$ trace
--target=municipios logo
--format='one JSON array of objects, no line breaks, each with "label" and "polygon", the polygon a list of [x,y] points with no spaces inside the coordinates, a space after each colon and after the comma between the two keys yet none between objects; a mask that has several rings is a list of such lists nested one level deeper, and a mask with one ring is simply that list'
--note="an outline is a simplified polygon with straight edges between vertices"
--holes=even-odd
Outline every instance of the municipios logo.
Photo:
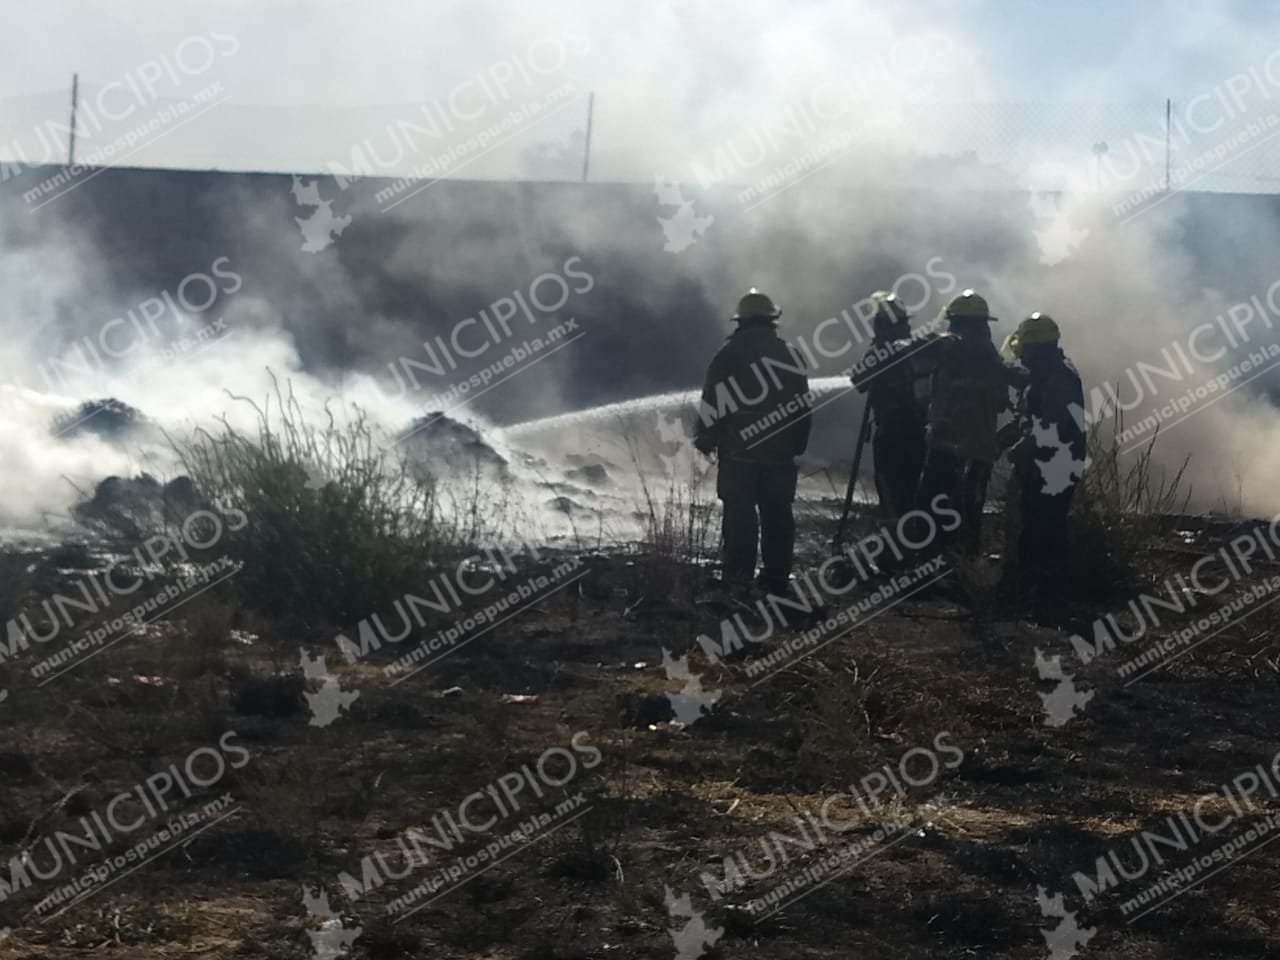
[{"label": "municipios logo", "polygon": [[[1044,265],[1056,265],[1071,256],[1089,235],[1089,229],[1073,229],[1070,218],[1075,206],[1075,194],[1063,205],[1064,190],[1072,189],[1073,177],[1059,164],[1034,164],[1028,171],[1027,179],[1029,194],[1028,205],[1032,211],[1037,227],[1032,229],[1041,253],[1039,262]],[[1043,184],[1047,181],[1063,184],[1062,188],[1047,190],[1038,188],[1035,184]],[[1090,175],[1096,181],[1098,170],[1098,158],[1091,160]]]},{"label": "municipios logo", "polygon": [[1040,650],[1036,647],[1034,664],[1041,680],[1052,680],[1057,682],[1057,687],[1050,693],[1037,692],[1043,703],[1046,726],[1061,727],[1076,717],[1077,711],[1083,712],[1084,706],[1094,697],[1094,691],[1078,691],[1075,687],[1072,675],[1066,674],[1061,668],[1059,655],[1046,659]]},{"label": "municipios logo", "polygon": [[666,183],[660,175],[655,174],[655,187],[653,192],[657,197],[659,207],[677,207],[676,213],[669,218],[657,217],[657,221],[661,225],[666,238],[664,250],[674,253],[679,253],[696,243],[695,234],[701,237],[714,222],[714,216],[698,217],[693,210],[695,201],[683,199],[680,183]]},{"label": "municipios logo", "polygon": [[685,424],[681,418],[669,419],[659,411],[656,415],[657,431],[663,445],[669,448],[674,444],[676,452],[669,454],[658,454],[664,465],[664,472],[669,481],[684,480],[696,478],[700,464],[699,455],[694,445],[693,438],[688,435]]},{"label": "municipios logo", "polygon": [[1040,928],[1049,951],[1050,960],[1069,960],[1078,955],[1080,951],[1096,933],[1096,928],[1081,928],[1075,919],[1076,914],[1065,909],[1062,893],[1049,898],[1045,888],[1041,885],[1037,890],[1037,903],[1044,918],[1059,919],[1060,923],[1054,928]]},{"label": "municipios logo", "polygon": [[1074,457],[1070,445],[1062,440],[1059,427],[1051,423],[1047,424],[1037,418],[1032,418],[1032,437],[1038,450],[1051,450],[1050,460],[1036,460],[1044,482],[1044,493],[1050,495],[1060,494],[1077,482],[1090,464],[1088,456],[1078,462]]},{"label": "municipios logo", "polygon": [[313,468],[304,468],[304,480],[303,489],[310,490],[318,490],[324,488],[328,482],[321,472]]},{"label": "municipios logo", "polygon": [[688,657],[672,658],[669,649],[663,648],[663,667],[669,680],[682,682],[682,686],[679,692],[669,692],[665,693],[671,704],[676,721],[685,727],[691,726],[711,711],[722,695],[719,690],[703,690],[700,675],[691,673],[688,666]]},{"label": "municipios logo", "polygon": [[695,910],[692,905],[690,896],[686,894],[677,898],[669,886],[665,888],[665,903],[671,920],[682,919],[689,921],[680,926],[668,928],[676,948],[676,960],[699,960],[724,934],[724,928],[709,928],[705,923],[702,912]]},{"label": "municipios logo", "polygon": [[322,450],[318,445],[308,453],[299,465],[303,490],[317,491],[340,479],[344,474],[346,460],[341,452],[334,449],[327,443]]},{"label": "municipios logo", "polygon": [[310,658],[305,650],[300,649],[301,656],[300,665],[306,681],[321,681],[321,686],[318,692],[313,693],[304,691],[312,716],[310,722],[310,726],[326,727],[339,718],[344,710],[349,711],[351,705],[360,695],[359,690],[349,691],[343,690],[338,679],[329,674],[323,653],[315,659]]},{"label": "municipios logo", "polygon": [[1044,265],[1056,265],[1072,255],[1089,234],[1089,229],[1073,229],[1067,212],[1059,210],[1053,194],[1046,200],[1033,190],[1029,203],[1035,214],[1038,224],[1048,227],[1043,230],[1032,229],[1041,251],[1039,262]]},{"label": "municipios logo", "polygon": [[340,915],[332,911],[328,901],[327,892],[320,888],[318,897],[313,897],[307,886],[302,886],[302,898],[309,917],[313,920],[319,920],[318,929],[305,931],[313,944],[313,955],[316,960],[335,960],[349,951],[353,943],[364,932],[361,926],[346,928]]},{"label": "municipios logo", "polygon": [[296,203],[300,206],[317,208],[310,216],[305,218],[294,217],[304,239],[302,251],[310,253],[320,252],[335,242],[352,221],[352,216],[335,217],[332,211],[332,200],[322,200],[319,191],[320,178],[315,179],[309,184],[305,184],[299,175],[294,174],[291,191]]}]

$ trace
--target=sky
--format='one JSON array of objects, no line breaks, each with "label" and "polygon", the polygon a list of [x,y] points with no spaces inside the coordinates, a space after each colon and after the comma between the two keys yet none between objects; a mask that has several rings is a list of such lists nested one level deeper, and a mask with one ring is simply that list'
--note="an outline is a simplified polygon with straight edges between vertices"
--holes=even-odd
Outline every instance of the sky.
[{"label": "sky", "polygon": [[[1204,190],[1210,168],[1217,188],[1250,191],[1280,168],[1280,8],[1234,0],[1147,3],[1005,0],[600,0],[432,2],[44,0],[38,5],[5,0],[7,33],[0,80],[0,197],[31,214],[0,221],[0,279],[49,339],[155,298],[157,263],[188,274],[213,258],[172,252],[228,235],[252,276],[229,321],[268,337],[270,365],[295,372],[359,338],[373,368],[422,345],[427,325],[450,320],[425,291],[456,291],[461,316],[509,295],[572,251],[587,252],[625,294],[591,308],[610,321],[667,312],[655,304],[693,303],[700,336],[719,341],[729,306],[750,282],[772,291],[794,319],[830,317],[868,290],[919,275],[940,257],[961,284],[984,288],[1007,321],[1026,308],[1102,320],[1069,343],[1090,384],[1109,383],[1155,343],[1268,289],[1277,232],[1267,205],[1194,203],[1147,192],[1166,169],[1161,123],[1166,96],[1218,128],[1176,143],[1176,190]],[[510,400],[545,413],[697,382],[693,353],[677,378],[663,340],[647,359],[621,338],[600,340],[600,356],[622,343],[640,376],[621,393],[575,394],[573,369],[544,364]],[[1196,448],[1206,469],[1255,453],[1256,490],[1274,500],[1280,471],[1254,441],[1280,435],[1273,409],[1243,414],[1223,402],[1180,433],[1171,455]],[[135,194],[114,196],[100,169],[112,165],[325,174],[326,181],[156,177],[154,183],[214,184],[195,218],[171,200],[140,211]],[[187,380],[137,398],[140,409],[179,409],[233,381],[243,394],[260,388],[262,372],[232,353],[212,354],[198,395]],[[581,176],[588,98],[595,96],[590,179],[634,184],[633,190],[426,189],[437,179],[574,180]],[[68,79],[77,70],[85,118],[72,171],[30,170],[33,162],[65,163]],[[1270,61],[1276,80],[1247,92],[1249,114],[1222,119],[1227,78],[1253,79]],[[1062,197],[1062,174],[1082,179],[1107,156],[1116,197],[1088,189]],[[165,217],[182,222],[182,241],[151,246]],[[384,180],[351,185],[353,174],[421,178],[400,192]],[[401,229],[437,243],[433,257],[419,244],[390,242]],[[29,378],[32,359],[14,345],[11,364]],[[114,211],[93,220],[103,239],[85,229],[84,211]],[[1224,260],[1198,272],[1191,267],[1220,250]],[[312,396],[327,399],[331,385],[316,376]],[[31,474],[33,504],[49,478]]]},{"label": "sky", "polygon": [[[29,155],[63,157],[33,134],[35,127],[66,121],[71,73],[77,71],[90,104],[106,85],[130,82],[162,61],[168,73],[154,83],[156,110],[216,83],[217,104],[189,123],[165,122],[163,134],[120,161],[126,165],[316,172],[348,164],[352,148],[399,121],[415,119],[411,109],[516,58],[526,58],[540,37],[583,45],[560,69],[515,84],[486,124],[532,100],[557,108],[522,126],[508,150],[454,170],[452,175],[569,178],[579,169],[589,93],[595,93],[593,164],[601,179],[633,180],[680,166],[759,118],[777,117],[827,78],[884,62],[918,38],[946,36],[948,49],[920,74],[862,87],[870,102],[909,96],[915,79],[927,81],[937,101],[1132,104],[1143,113],[1088,116],[1072,140],[1117,138],[1158,119],[1165,97],[1188,98],[1265,59],[1280,42],[1280,8],[1257,0],[1217,0],[1117,3],[1100,0],[914,0],[661,0],[645,5],[567,0],[545,3],[504,0],[423,3],[404,0],[189,0],[181,4],[143,0],[55,0],[35,5],[6,0],[7,37],[20,39],[0,62],[0,163],[20,145]],[[1025,122],[986,107],[973,110],[968,139],[957,119],[951,153],[989,149],[1009,154],[1011,141],[1048,139],[1076,113],[1046,107]],[[195,77],[171,69],[181,47],[192,64],[208,42],[218,45],[213,64]],[[906,146],[928,149],[928,124],[917,124]],[[413,167],[408,161],[377,171],[403,174]],[[540,55],[555,56],[546,41]]]},{"label": "sky", "polygon": [[[467,12],[486,8],[502,11],[504,4],[388,2],[384,0],[222,0],[190,0],[182,4],[142,0],[56,0],[35,5],[6,0],[7,36],[23,40],[0,60],[0,88],[7,97],[66,89],[73,71],[99,83],[123,74],[185,36],[216,28],[244,37],[245,63],[234,76],[253,84],[238,94],[237,102],[263,104],[372,103],[401,101],[428,94],[432,80],[449,81],[441,66],[471,57],[477,64],[502,54],[502,30],[488,17]],[[1280,36],[1280,9],[1264,0],[1169,0],[1116,3],[1105,0],[956,0],[894,4],[923,26],[932,20],[958,23],[979,40],[991,63],[1009,79],[1008,99],[1056,99],[1103,75],[1115,80],[1112,100],[1163,85],[1171,96],[1216,78],[1212,71],[1231,54],[1225,48],[1236,31]],[[598,3],[605,16],[588,16],[577,2],[519,3],[520,18],[564,25],[598,23],[624,41],[635,25],[635,6]],[[650,23],[671,9],[697,8],[730,18],[739,5],[718,0],[661,0],[639,16]],[[794,10],[815,5],[809,0],[791,0],[758,25],[762,34]],[[1152,62],[1126,56],[1137,49],[1170,51]],[[1210,21],[1229,26],[1226,36],[1214,36],[1194,26]],[[1200,56],[1186,62],[1187,46],[1199,47]]]}]

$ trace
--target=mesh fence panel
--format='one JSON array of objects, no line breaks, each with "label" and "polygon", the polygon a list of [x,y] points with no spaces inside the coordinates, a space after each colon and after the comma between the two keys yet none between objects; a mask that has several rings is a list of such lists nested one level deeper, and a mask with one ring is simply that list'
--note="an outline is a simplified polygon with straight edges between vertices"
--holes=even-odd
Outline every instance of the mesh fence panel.
[{"label": "mesh fence panel", "polygon": [[[472,178],[577,179],[581,176],[587,108],[586,91],[555,88],[524,102],[504,103],[473,122],[451,121],[428,104],[410,103],[348,108],[251,106],[235,103],[227,90],[191,87],[187,99],[159,98],[140,104],[115,93],[103,100],[103,86],[81,83],[80,100],[86,107],[78,125],[76,160],[95,166],[117,165],[333,173],[365,166],[364,173],[391,177],[443,175]],[[1174,102],[1166,136],[1166,102],[937,102],[918,107],[885,133],[859,145],[860,156],[888,161],[886,174],[905,186],[972,185],[1069,190],[1073,181],[1125,193],[1165,183],[1167,164],[1172,187],[1192,190],[1272,193],[1280,190],[1280,123],[1265,101],[1247,114],[1229,116],[1223,106]],[[53,92],[0,100],[0,163],[65,163],[68,150],[69,92]],[[651,157],[597,142],[592,163],[596,179],[647,182],[661,164]],[[596,118],[597,127],[635,130],[608,115],[606,104]],[[93,106],[105,102],[118,111],[133,106],[128,117],[111,121]],[[660,131],[644,135],[660,146]]]}]

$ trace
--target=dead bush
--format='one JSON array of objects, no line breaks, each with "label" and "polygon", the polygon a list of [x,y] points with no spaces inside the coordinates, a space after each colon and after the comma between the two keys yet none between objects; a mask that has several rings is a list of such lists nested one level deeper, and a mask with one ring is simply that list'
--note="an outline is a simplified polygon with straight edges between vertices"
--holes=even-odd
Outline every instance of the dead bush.
[{"label": "dead bush", "polygon": [[1137,580],[1140,558],[1165,518],[1185,512],[1192,492],[1184,477],[1191,458],[1187,457],[1176,470],[1164,467],[1154,458],[1160,430],[1156,427],[1147,443],[1132,444],[1125,431],[1123,412],[1116,408],[1109,418],[1090,424],[1087,436],[1087,464],[1073,502],[1071,520],[1073,581],[1085,596],[1104,596]]},{"label": "dead bush", "polygon": [[392,605],[434,565],[456,555],[466,540],[495,537],[494,524],[502,519],[489,505],[443,497],[440,481],[372,425],[358,408],[337,412],[326,407],[323,424],[309,423],[293,393],[277,390],[261,405],[247,398],[234,397],[252,408],[258,421],[255,433],[242,432],[224,419],[220,430],[198,429],[191,438],[173,443],[183,466],[202,498],[217,504],[223,513],[243,512],[245,523],[227,538],[226,552],[243,566],[235,580],[252,607],[269,615],[316,624],[346,624]]},{"label": "dead bush", "polygon": [[[712,483],[714,464],[696,453],[686,440],[673,455],[660,453],[650,438],[648,443],[632,429],[622,425],[640,491],[640,501],[635,514],[642,531],[636,570],[636,591],[648,597],[690,602],[701,585],[701,574],[718,552],[717,510]],[[687,410],[673,422],[682,431],[688,431],[692,418]],[[662,469],[654,470],[654,463],[663,463]]]}]

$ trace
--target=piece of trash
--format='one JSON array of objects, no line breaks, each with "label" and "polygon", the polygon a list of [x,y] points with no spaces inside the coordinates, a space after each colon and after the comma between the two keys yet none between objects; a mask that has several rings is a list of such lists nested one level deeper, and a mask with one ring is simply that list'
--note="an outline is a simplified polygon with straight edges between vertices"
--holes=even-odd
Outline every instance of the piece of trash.
[{"label": "piece of trash", "polygon": [[105,680],[108,686],[118,686],[121,682],[119,678],[113,677],[109,677]]},{"label": "piece of trash", "polygon": [[652,732],[664,732],[679,733],[685,730],[686,726],[683,722],[676,720],[664,721],[648,725],[648,729]]},{"label": "piece of trash", "polygon": [[887,733],[877,733],[876,736],[879,739],[899,744],[903,742],[901,734],[894,732]]},{"label": "piece of trash", "polygon": [[538,704],[540,699],[538,695],[529,695],[503,694],[500,698],[499,702],[505,704]]},{"label": "piece of trash", "polygon": [[166,635],[166,631],[173,628],[166,622],[152,622],[137,625],[131,632],[136,634],[140,639],[163,639]]},{"label": "piece of trash", "polygon": [[454,686],[447,689],[440,691],[435,694],[438,698],[444,698],[458,695],[464,692],[460,686]]},{"label": "piece of trash", "polygon": [[639,670],[646,669],[648,665],[646,661],[639,661],[641,662],[636,662],[633,666],[634,669]]},{"label": "piece of trash", "polygon": [[259,638],[257,635],[247,631],[236,630],[234,629],[230,631],[230,639],[235,642],[245,645],[253,645]]},{"label": "piece of trash", "polygon": [[172,682],[170,679],[160,676],[153,676],[135,675],[134,679],[137,683],[148,686],[161,687],[169,686]]}]

